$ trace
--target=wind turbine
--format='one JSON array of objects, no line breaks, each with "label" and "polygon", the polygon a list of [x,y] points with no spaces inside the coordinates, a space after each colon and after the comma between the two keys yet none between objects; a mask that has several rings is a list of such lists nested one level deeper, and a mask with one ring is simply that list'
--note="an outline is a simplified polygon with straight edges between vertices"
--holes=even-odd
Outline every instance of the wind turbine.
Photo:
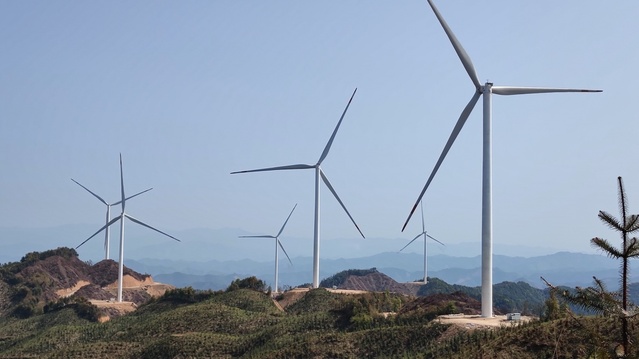
[{"label": "wind turbine", "polygon": [[279,237],[282,233],[286,225],[297,205],[297,203],[293,208],[283,225],[279,231],[276,236],[270,235],[257,235],[243,236],[239,236],[239,238],[271,238],[275,239],[275,280],[274,282],[275,286],[274,293],[278,293],[278,280],[279,274],[278,270],[279,266],[278,264],[279,260],[279,255],[278,257],[279,252],[278,247],[283,251],[292,266],[292,262],[289,256],[285,250],[279,239]]},{"label": "wind turbine", "polygon": [[[71,178],[71,180],[83,188],[90,193],[100,201],[107,206],[106,215],[106,223],[110,222],[110,211],[111,207],[119,204],[123,201],[119,201],[111,204],[107,203],[104,199],[86,187],[75,180]],[[109,259],[110,245],[110,229],[108,226],[105,231],[105,240],[104,244],[105,254],[105,259]],[[143,191],[135,194],[126,198],[128,200],[139,195],[152,190],[152,188]]]},{"label": "wind turbine", "polygon": [[422,232],[414,238],[399,251],[400,252],[411,244],[421,236],[423,236],[424,240],[424,284],[427,284],[427,242],[428,238],[433,240],[440,244],[446,246],[442,242],[427,234],[427,231],[425,230],[424,215],[423,208],[423,204],[420,202],[421,211],[422,215]]},{"label": "wind turbine", "polygon": [[127,198],[125,196],[123,175],[122,162],[122,157],[120,153],[121,186],[121,199],[122,211],[120,215],[112,219],[92,235],[75,248],[77,249],[99,233],[119,220],[120,222],[120,250],[119,255],[118,278],[118,286],[117,301],[122,302],[123,272],[124,242],[124,219],[127,218],[133,222],[148,228],[171,238],[179,242],[180,240],[145,223],[125,213],[125,206]]},{"label": "wind turbine", "polygon": [[315,169],[315,201],[314,234],[313,269],[313,288],[319,287],[319,262],[320,240],[320,178],[325,184],[337,200],[353,223],[363,238],[365,238],[362,232],[350,214],[323,172],[320,166],[328,154],[337,132],[357,90],[356,88],[348,102],[339,120],[337,125],[332,134],[317,163],[313,165],[307,164],[298,164],[274,167],[260,169],[239,171],[233,172],[231,174],[268,171],[284,170]]},{"label": "wind turbine", "polygon": [[514,95],[563,92],[601,92],[601,90],[558,88],[495,86],[490,81],[482,85],[470,58],[445,21],[432,1],[427,0],[444,30],[475,87],[475,92],[471,99],[462,112],[450,136],[425,185],[413,207],[402,229],[402,232],[406,227],[437,171],[480,97],[483,95],[483,152],[482,197],[482,317],[492,317],[492,235],[492,184],[491,107],[492,94],[505,95]]}]

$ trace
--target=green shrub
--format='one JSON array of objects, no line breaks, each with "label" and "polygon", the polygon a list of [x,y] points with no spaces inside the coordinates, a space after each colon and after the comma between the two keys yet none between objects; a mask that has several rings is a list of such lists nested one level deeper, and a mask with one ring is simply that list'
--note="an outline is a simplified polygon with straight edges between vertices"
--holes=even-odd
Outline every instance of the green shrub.
[{"label": "green shrub", "polygon": [[28,318],[37,313],[36,307],[35,306],[31,304],[24,303],[17,306],[16,306],[12,313],[13,316],[23,319]]},{"label": "green shrub", "polygon": [[74,249],[66,247],[59,247],[59,248],[42,252],[31,252],[26,254],[19,262],[27,265],[26,266],[30,265],[38,261],[54,256],[59,256],[68,259],[74,257],[78,257],[78,253]]},{"label": "green shrub", "polygon": [[94,322],[97,322],[101,313],[99,308],[88,301],[85,297],[75,296],[61,298],[54,302],[51,302],[44,306],[43,311],[45,313],[51,313],[66,308],[72,308],[78,317]]},{"label": "green shrub", "polygon": [[266,283],[254,276],[253,276],[242,279],[237,279],[232,282],[229,286],[226,291],[228,292],[240,289],[251,289],[256,291],[265,292],[267,289]]},{"label": "green shrub", "polygon": [[210,290],[197,290],[189,286],[184,288],[178,288],[166,291],[162,296],[157,299],[157,301],[163,302],[182,303],[197,303],[211,298],[218,293]]}]

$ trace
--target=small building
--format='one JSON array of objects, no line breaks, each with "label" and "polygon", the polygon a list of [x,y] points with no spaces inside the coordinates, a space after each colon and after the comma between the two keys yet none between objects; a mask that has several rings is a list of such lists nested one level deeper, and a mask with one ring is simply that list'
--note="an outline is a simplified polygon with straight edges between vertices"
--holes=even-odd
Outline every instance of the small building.
[{"label": "small building", "polygon": [[507,314],[506,315],[506,319],[510,321],[517,321],[521,320],[521,313],[509,313]]}]

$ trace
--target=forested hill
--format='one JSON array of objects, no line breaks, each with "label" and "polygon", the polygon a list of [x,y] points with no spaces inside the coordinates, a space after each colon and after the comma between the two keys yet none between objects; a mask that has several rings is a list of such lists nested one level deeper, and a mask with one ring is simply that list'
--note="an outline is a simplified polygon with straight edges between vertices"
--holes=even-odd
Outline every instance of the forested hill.
[{"label": "forested hill", "polygon": [[441,323],[435,319],[439,314],[477,313],[479,302],[462,293],[433,295],[414,299],[406,295],[387,293],[339,294],[322,288],[311,290],[291,290],[277,297],[277,303],[265,293],[240,286],[226,291],[198,291],[188,288],[176,289],[146,303],[134,312],[103,323],[92,322],[79,316],[72,308],[62,308],[25,319],[0,318],[0,358],[33,357],[64,358],[198,358],[207,357],[278,358],[373,358],[409,357],[444,358],[504,357],[526,359],[545,357],[565,358],[588,357],[597,351],[606,350],[616,339],[609,321],[593,318],[580,319],[578,323],[567,315],[553,320],[545,320],[490,329],[475,328]]}]

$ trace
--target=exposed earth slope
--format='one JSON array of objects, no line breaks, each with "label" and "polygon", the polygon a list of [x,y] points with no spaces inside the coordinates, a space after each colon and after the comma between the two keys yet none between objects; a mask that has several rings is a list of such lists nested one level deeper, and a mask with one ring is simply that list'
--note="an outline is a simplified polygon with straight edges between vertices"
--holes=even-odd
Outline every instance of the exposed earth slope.
[{"label": "exposed earth slope", "polygon": [[[77,297],[101,303],[102,313],[111,316],[123,314],[122,305],[116,306],[107,305],[116,297],[118,265],[114,260],[104,260],[93,265],[80,260],[75,250],[67,248],[58,249],[42,252],[33,252],[26,255],[18,262],[7,263],[0,268],[0,314],[26,317],[43,312],[56,303],[63,305],[75,303]],[[123,300],[129,303],[129,308],[141,304],[173,287],[154,282],[151,276],[138,273],[124,267]],[[108,309],[112,307],[121,307],[116,310]]]}]

